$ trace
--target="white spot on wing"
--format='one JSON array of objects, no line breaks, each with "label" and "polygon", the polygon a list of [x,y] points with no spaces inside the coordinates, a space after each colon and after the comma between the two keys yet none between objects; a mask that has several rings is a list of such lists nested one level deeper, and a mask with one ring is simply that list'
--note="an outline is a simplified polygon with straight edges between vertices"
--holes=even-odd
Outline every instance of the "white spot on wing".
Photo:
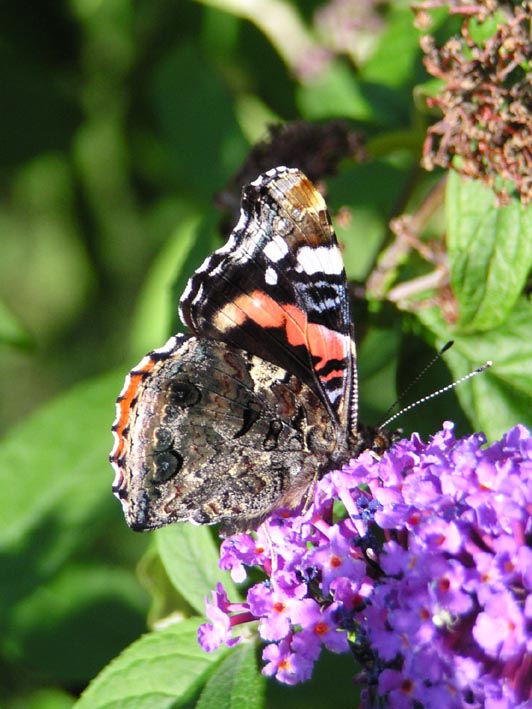
[{"label": "white spot on wing", "polygon": [[320,299],[319,303],[320,305],[320,309],[327,310],[334,310],[338,308],[339,306],[339,300],[335,300],[328,298],[324,299]]},{"label": "white spot on wing", "polygon": [[272,267],[268,267],[266,270],[265,275],[265,280],[267,284],[272,285],[276,285],[278,281],[278,276],[276,272]]},{"label": "white spot on wing", "polygon": [[338,388],[336,389],[327,389],[327,396],[333,405],[334,404],[336,403],[343,393],[343,389],[342,388]]},{"label": "white spot on wing", "polygon": [[272,262],[277,263],[285,257],[289,250],[288,246],[285,240],[279,236],[275,236],[266,244],[263,250],[264,256]]},{"label": "white spot on wing", "polygon": [[343,271],[344,267],[340,252],[337,246],[320,246],[318,247],[302,246],[297,253],[297,259],[298,263],[304,272],[308,274],[313,274],[322,272],[331,275],[340,275]]}]

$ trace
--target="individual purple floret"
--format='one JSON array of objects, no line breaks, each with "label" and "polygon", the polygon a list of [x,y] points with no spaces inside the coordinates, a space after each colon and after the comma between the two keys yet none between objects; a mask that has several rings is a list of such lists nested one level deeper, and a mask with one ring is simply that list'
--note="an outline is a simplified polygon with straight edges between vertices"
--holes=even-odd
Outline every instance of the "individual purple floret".
[{"label": "individual purple floret", "polygon": [[363,687],[365,706],[373,706],[377,698],[387,699],[389,707],[412,707],[416,702],[426,707],[525,707],[532,698],[532,435],[522,426],[517,426],[488,448],[482,433],[456,440],[450,422],[426,444],[416,435],[398,442],[379,459],[368,450],[341,470],[328,473],[316,486],[313,505],[303,514],[276,512],[256,533],[236,535],[222,542],[221,567],[230,570],[235,581],[244,581],[250,566],[262,568],[264,580],[248,588],[246,603],[231,604],[220,585],[207,606],[208,622],[199,629],[200,644],[206,651],[239,642],[231,633],[235,626],[256,619],[260,637],[266,642],[263,673],[291,685],[308,679],[323,647],[337,653],[352,651],[361,668],[355,680]]}]

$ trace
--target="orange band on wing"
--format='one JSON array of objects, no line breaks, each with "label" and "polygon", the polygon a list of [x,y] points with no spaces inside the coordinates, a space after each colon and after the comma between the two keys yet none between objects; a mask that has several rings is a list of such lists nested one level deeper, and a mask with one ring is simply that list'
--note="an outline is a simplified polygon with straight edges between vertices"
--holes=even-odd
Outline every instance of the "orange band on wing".
[{"label": "orange band on wing", "polygon": [[[260,326],[266,328],[284,328],[288,343],[294,346],[305,345],[313,356],[319,358],[319,362],[315,369],[323,368],[331,359],[344,360],[349,354],[348,344],[345,336],[317,323],[309,323],[306,313],[294,305],[280,305],[263,291],[254,291],[253,293],[240,296],[220,309],[214,317],[213,322],[218,330],[224,332],[241,325],[248,319]],[[326,380],[333,375],[327,375]]]},{"label": "orange band on wing", "polygon": [[117,436],[117,441],[111,453],[111,457],[116,460],[120,457],[124,447],[123,433],[129,422],[131,412],[132,402],[137,395],[138,389],[142,381],[155,365],[155,361],[148,357],[140,363],[143,369],[134,369],[128,376],[124,387],[117,401],[117,416],[113,425],[113,430]]}]

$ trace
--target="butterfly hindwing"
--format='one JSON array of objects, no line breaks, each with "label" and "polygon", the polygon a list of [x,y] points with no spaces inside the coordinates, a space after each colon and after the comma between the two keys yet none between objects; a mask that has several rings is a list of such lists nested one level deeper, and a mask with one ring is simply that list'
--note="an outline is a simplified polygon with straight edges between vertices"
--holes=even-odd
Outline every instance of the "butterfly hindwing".
[{"label": "butterfly hindwing", "polygon": [[114,427],[116,443],[110,458],[116,472],[113,492],[121,500],[128,525],[137,530],[153,529],[173,522],[190,521],[200,524],[221,523],[225,534],[257,526],[275,507],[296,507],[319,469],[344,460],[348,453],[346,441],[318,396],[295,377],[276,366],[248,353],[212,339],[178,335],[170,339],[163,349],[149,353],[129,375],[117,405],[117,419]]}]

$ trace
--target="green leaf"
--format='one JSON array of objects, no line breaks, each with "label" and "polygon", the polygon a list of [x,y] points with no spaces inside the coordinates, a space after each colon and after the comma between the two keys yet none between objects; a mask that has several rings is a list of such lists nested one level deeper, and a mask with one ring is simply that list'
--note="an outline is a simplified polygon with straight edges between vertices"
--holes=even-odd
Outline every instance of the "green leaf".
[{"label": "green leaf", "polygon": [[205,596],[210,597],[211,591],[215,589],[217,583],[222,582],[227,591],[229,596],[235,600],[240,597],[228,573],[221,571],[218,567],[219,553],[208,528],[195,526],[191,524],[180,524],[167,527],[156,531],[155,536],[159,553],[168,575],[175,587],[191,606],[203,615],[205,607]]},{"label": "green leaf", "polygon": [[358,371],[360,380],[367,379],[378,373],[383,369],[391,364],[395,367],[397,366],[398,334],[397,330],[372,327],[367,331],[359,349],[358,357],[359,363]]},{"label": "green leaf", "polygon": [[353,120],[368,121],[374,119],[374,112],[372,107],[352,69],[346,63],[339,61],[332,62],[330,67],[311,83],[307,83],[298,88],[297,99],[302,115],[309,120],[317,120],[335,117],[349,118]]},{"label": "green leaf", "polygon": [[166,166],[171,176],[190,193],[203,196],[207,201],[224,183],[228,172],[236,169],[246,152],[246,143],[236,119],[233,103],[226,87],[215,69],[207,63],[192,41],[181,41],[166,51],[162,50],[162,59],[153,73],[152,107],[160,125],[160,132],[165,144],[168,161]]},{"label": "green leaf", "polygon": [[423,114],[434,116],[441,116],[440,109],[434,106],[429,106],[427,99],[436,97],[442,90],[445,84],[442,79],[432,77],[425,81],[417,84],[414,90],[414,97],[416,108]]},{"label": "green leaf", "polygon": [[[405,156],[402,160],[393,162],[384,158],[374,160],[369,163],[352,166],[328,181],[330,196],[328,200],[338,236],[343,248],[342,254],[347,273],[349,278],[364,281],[374,264],[376,256],[388,234],[387,217],[390,203],[394,203],[399,197],[405,177],[411,166],[411,161]],[[344,226],[334,213],[343,206],[348,206],[350,218]]]},{"label": "green leaf", "polygon": [[22,349],[27,349],[32,346],[33,340],[29,332],[12,312],[8,307],[4,301],[0,298],[0,343],[2,343],[18,347]]},{"label": "green leaf", "polygon": [[412,12],[408,4],[396,4],[393,8],[386,30],[381,35],[376,49],[369,60],[363,66],[361,72],[364,80],[382,85],[395,87],[402,90],[401,102],[405,108],[410,100],[408,92],[404,91],[404,86],[413,83],[415,79],[414,69],[420,53],[419,46],[419,32],[414,26]]},{"label": "green leaf", "polygon": [[259,709],[264,706],[264,700],[266,683],[264,678],[258,671],[254,644],[240,644],[235,650],[226,657],[209,679],[196,705],[196,709]]},{"label": "green leaf", "polygon": [[453,337],[455,345],[445,354],[445,360],[450,367],[454,378],[458,379],[488,360],[493,360],[493,365],[490,369],[457,387],[456,392],[461,404],[477,430],[483,430],[490,440],[498,439],[506,430],[520,422],[532,428],[532,305],[522,297],[501,326],[486,333],[466,335],[452,333],[437,309],[420,310],[417,316],[436,336],[440,346]]},{"label": "green leaf", "polygon": [[[145,630],[145,596],[132,574],[122,569],[104,565],[71,563],[53,578],[38,585],[33,591],[11,608],[7,628],[1,639],[3,655],[13,661],[23,657],[25,666],[39,668],[39,674],[51,681],[71,686],[83,685],[95,675],[98,670]],[[107,627],[112,617],[112,633]]]},{"label": "green leaf", "polygon": [[488,40],[490,40],[496,33],[499,27],[499,26],[508,24],[508,15],[501,9],[499,9],[489,16],[481,23],[474,15],[468,22],[468,29],[472,40],[479,46],[485,46]]},{"label": "green leaf", "polygon": [[137,572],[138,580],[151,596],[151,606],[148,612],[147,623],[149,628],[156,627],[161,621],[165,622],[168,617],[177,613],[185,617],[195,615],[194,611],[177,591],[169,578],[159,554],[155,540],[155,535],[151,535],[153,541],[137,565]]},{"label": "green leaf", "polygon": [[60,334],[79,317],[89,298],[91,282],[90,264],[78,220],[74,216],[75,192],[72,167],[68,158],[60,153],[46,153],[35,156],[31,162],[19,166],[13,176],[12,191],[9,198],[10,209],[0,206],[0,232],[2,236],[2,291],[23,317],[26,324],[37,339],[49,339]]},{"label": "green leaf", "polygon": [[132,330],[131,347],[135,355],[140,357],[148,351],[162,345],[168,337],[174,320],[175,305],[173,295],[173,287],[177,273],[181,273],[184,265],[187,261],[196,235],[198,220],[195,216],[179,224],[165,246],[160,252],[151,267],[140,295],[135,321]]},{"label": "green leaf", "polygon": [[504,207],[496,207],[494,193],[477,181],[462,178],[452,170],[448,179],[446,201],[447,221],[448,225],[447,238],[452,287],[459,304],[459,319],[457,330],[464,333],[487,330],[498,326],[507,318],[521,293],[532,264],[532,206],[525,208],[516,199]]},{"label": "green leaf", "polygon": [[71,709],[75,701],[72,696],[58,689],[43,689],[27,694],[23,694],[18,697],[9,703],[9,709]]},{"label": "green leaf", "polygon": [[205,681],[214,667],[222,661],[228,651],[224,648],[214,653],[206,653],[199,647],[197,639],[197,618],[174,624],[144,636],[130,646],[104,669],[92,682],[75,705],[76,709],[174,709],[191,699]]},{"label": "green leaf", "polygon": [[[112,443],[110,428],[114,412],[113,401],[121,387],[122,374],[113,373],[78,386],[49,404],[14,428],[0,444],[0,481],[3,496],[2,523],[0,527],[0,633],[15,655],[40,656],[48,674],[62,663],[69,668],[84,652],[72,653],[73,618],[82,606],[89,611],[92,602],[101,607],[105,589],[102,593],[86,578],[74,583],[76,576],[70,579],[66,565],[76,551],[87,550],[100,534],[113,535],[115,550],[120,548],[121,536],[111,530],[114,520],[127,535],[118,503],[111,494],[112,471],[107,458]],[[111,640],[106,643],[108,651],[115,651],[131,640],[131,632],[138,633],[143,614],[138,603],[128,613],[130,630],[117,627],[114,631],[117,644]],[[96,616],[88,625],[96,634],[105,627],[110,606],[124,604],[132,608],[123,578],[122,593],[118,593],[119,584],[113,585],[115,596],[105,612]],[[48,600],[70,630],[62,636],[58,625],[55,629],[45,626],[52,614],[42,605]],[[108,658],[105,654],[100,660],[96,654],[85,662],[84,681]],[[114,609],[118,627],[124,609]],[[72,605],[63,606],[55,599],[68,600]],[[57,643],[55,659],[50,649],[53,643]],[[83,586],[93,590],[82,594]],[[91,647],[90,640],[84,640],[86,647]],[[65,637],[69,640],[59,647]]]},{"label": "green leaf", "polygon": [[[30,556],[43,555],[43,564],[58,564],[67,552],[81,542],[87,544],[87,536],[95,531],[95,521],[102,518],[102,505],[107,506],[106,513],[114,506],[110,489],[112,473],[107,459],[112,443],[110,428],[114,415],[114,402],[122,384],[123,372],[109,374],[74,387],[71,391],[55,400],[11,430],[0,444],[0,480],[3,507],[0,531],[0,551],[16,550],[20,555],[21,545],[28,544]],[[32,551],[30,540],[36,545]]]},{"label": "green leaf", "polygon": [[413,86],[415,79],[412,70],[419,55],[418,34],[413,26],[411,10],[405,6],[394,13],[385,32],[379,37],[378,44],[370,59],[363,66],[359,73],[347,62],[337,59],[316,78],[297,87],[297,101],[302,115],[312,121],[336,117],[374,123],[385,126],[408,125],[411,111],[411,94],[403,88],[406,83]]}]

